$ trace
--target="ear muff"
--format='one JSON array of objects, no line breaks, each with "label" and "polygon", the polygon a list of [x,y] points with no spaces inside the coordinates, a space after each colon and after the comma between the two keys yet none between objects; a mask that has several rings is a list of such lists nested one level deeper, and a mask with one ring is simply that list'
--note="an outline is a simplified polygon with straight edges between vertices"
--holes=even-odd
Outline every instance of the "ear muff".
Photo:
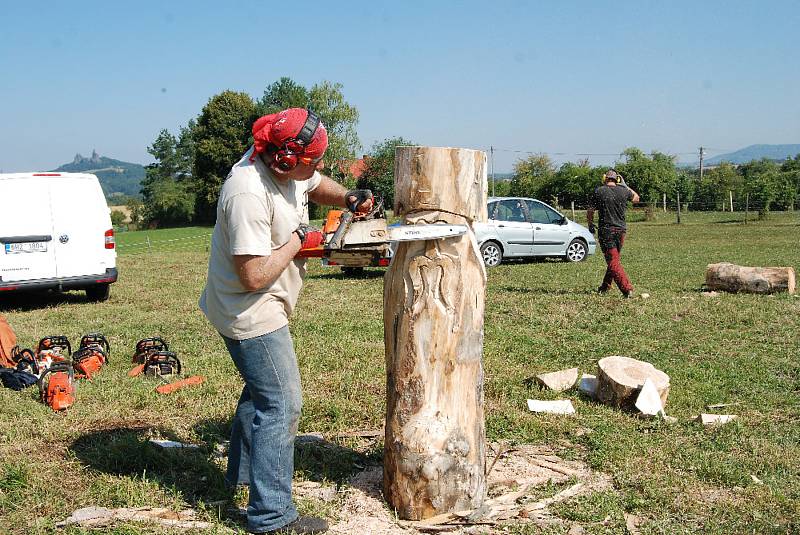
[{"label": "ear muff", "polygon": [[312,140],[320,124],[320,118],[312,111],[307,109],[308,113],[307,118],[303,126],[295,137],[285,140],[281,147],[275,153],[273,160],[275,165],[282,171],[289,171],[295,168],[298,162],[298,157],[304,153],[306,147]]}]

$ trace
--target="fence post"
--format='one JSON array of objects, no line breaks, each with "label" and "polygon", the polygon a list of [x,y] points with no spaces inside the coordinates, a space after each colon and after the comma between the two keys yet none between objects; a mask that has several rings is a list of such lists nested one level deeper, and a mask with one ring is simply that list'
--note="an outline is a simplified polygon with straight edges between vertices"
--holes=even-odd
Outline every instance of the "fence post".
[{"label": "fence post", "polygon": [[733,203],[733,199],[732,190],[729,190],[730,208],[730,212],[733,213],[734,211]]},{"label": "fence post", "polygon": [[576,218],[575,213],[575,205],[574,200],[570,202],[572,203],[571,204],[572,219],[574,222]]},{"label": "fence post", "polygon": [[744,224],[747,224],[749,207],[749,193],[747,193],[746,196],[745,212],[744,219]]},{"label": "fence post", "polygon": [[150,251],[151,247],[150,239],[149,236],[146,236],[148,251]]},{"label": "fence post", "polygon": [[678,191],[677,196],[677,224],[681,224],[681,207],[680,194]]},{"label": "fence post", "polygon": [[663,193],[663,210],[665,214],[667,212],[667,208],[666,193]]}]

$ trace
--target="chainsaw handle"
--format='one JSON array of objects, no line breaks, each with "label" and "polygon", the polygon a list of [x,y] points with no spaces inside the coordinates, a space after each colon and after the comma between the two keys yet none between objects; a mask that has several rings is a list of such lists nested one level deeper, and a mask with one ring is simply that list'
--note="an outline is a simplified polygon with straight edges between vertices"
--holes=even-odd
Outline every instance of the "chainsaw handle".
[{"label": "chainsaw handle", "polygon": [[342,243],[345,235],[354,217],[352,212],[346,211],[341,215],[338,227],[331,238],[327,248],[337,250],[342,248]]}]

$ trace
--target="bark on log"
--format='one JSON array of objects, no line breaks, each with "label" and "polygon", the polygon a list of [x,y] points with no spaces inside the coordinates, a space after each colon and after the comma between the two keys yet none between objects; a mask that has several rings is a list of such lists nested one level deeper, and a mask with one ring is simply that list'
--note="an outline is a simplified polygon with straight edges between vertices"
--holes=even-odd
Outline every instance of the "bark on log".
[{"label": "bark on log", "polygon": [[708,264],[706,274],[706,287],[712,290],[721,290],[729,292],[740,292],[764,294],[786,291],[793,295],[796,290],[796,278],[794,269],[790,267],[754,267],[740,266],[729,263]]},{"label": "bark on log", "polygon": [[649,363],[622,356],[610,356],[602,359],[598,362],[597,386],[596,397],[601,402],[618,408],[633,409],[638,394],[646,378],[650,378],[659,394],[663,407],[665,407],[669,391],[669,376]]},{"label": "bark on log", "polygon": [[[486,272],[471,225],[465,235],[447,239],[400,243],[384,279],[384,331],[387,377],[387,410],[384,461],[384,494],[401,519],[419,520],[447,512],[478,508],[486,495],[482,352]],[[486,156],[483,152],[465,149],[421,147],[399,147],[396,152],[395,178],[396,192],[395,211],[404,217],[404,224],[448,223],[469,225],[474,221],[486,221]]]}]

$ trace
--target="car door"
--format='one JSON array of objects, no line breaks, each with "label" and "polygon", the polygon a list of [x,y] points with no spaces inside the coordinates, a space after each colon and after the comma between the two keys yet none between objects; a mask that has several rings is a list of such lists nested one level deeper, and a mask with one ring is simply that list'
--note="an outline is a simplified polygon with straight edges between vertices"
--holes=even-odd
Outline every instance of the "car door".
[{"label": "car door", "polygon": [[53,222],[53,237],[59,278],[104,274],[107,268],[114,267],[113,251],[105,248],[105,231],[112,229],[109,211],[101,189],[96,179],[77,177],[63,177],[53,180],[51,187]]},{"label": "car door", "polygon": [[529,200],[528,205],[533,226],[534,236],[533,254],[539,256],[564,255],[570,236],[569,225],[559,223],[563,220],[563,216],[548,206],[536,200]]},{"label": "car door", "polygon": [[489,219],[489,224],[494,226],[503,246],[505,256],[529,256],[533,254],[533,244],[534,236],[532,223],[528,220],[526,202],[521,199],[504,199],[497,202],[493,217]]},{"label": "car door", "polygon": [[5,282],[51,279],[56,278],[56,266],[54,249],[50,194],[46,179],[35,177],[20,177],[0,180],[0,197],[7,200],[0,211],[0,270],[0,281]]}]

